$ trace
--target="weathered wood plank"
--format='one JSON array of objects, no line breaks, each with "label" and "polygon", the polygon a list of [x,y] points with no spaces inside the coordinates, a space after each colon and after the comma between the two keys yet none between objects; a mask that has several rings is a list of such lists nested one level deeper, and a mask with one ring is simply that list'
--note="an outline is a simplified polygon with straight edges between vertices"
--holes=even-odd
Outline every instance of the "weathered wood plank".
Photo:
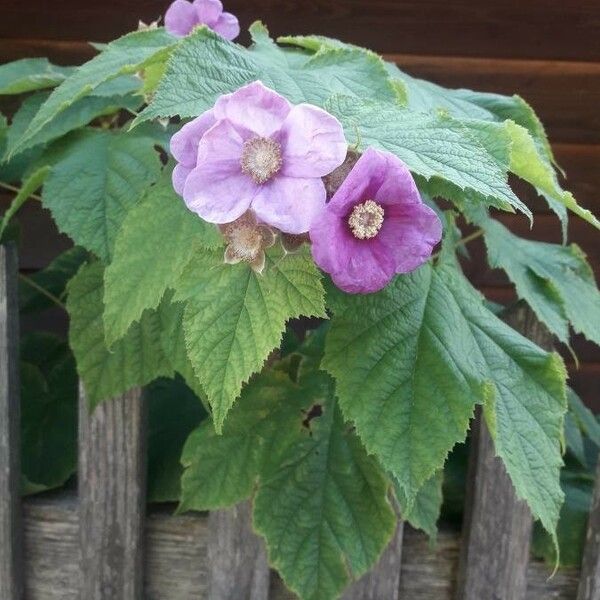
[{"label": "weathered wood plank", "polygon": [[82,384],[80,388],[79,451],[79,472],[81,574],[81,600],[141,600],[143,591],[143,528],[145,512],[146,447],[146,408],[140,388],[134,389],[117,398],[102,403],[90,415]]},{"label": "weathered wood plank", "polygon": [[0,245],[0,599],[20,600],[23,594],[22,531],[20,493],[20,409],[19,386],[19,350],[18,343],[19,333],[17,287],[18,259],[15,245]]},{"label": "weathered wood plank", "polygon": [[244,502],[230,509],[213,511],[208,516],[209,543],[208,548],[209,578],[209,599],[214,600],[268,600],[270,577],[264,542],[252,531],[251,516],[251,506],[249,502]]},{"label": "weathered wood plank", "polygon": [[404,525],[403,521],[399,521],[393,538],[374,569],[365,575],[348,589],[342,596],[343,600],[399,600],[400,579],[401,569]]},{"label": "weathered wood plank", "polygon": [[[481,0],[475,8],[472,0],[428,0],[425,4],[419,0],[336,0],[315,0],[308,2],[293,0],[229,0],[224,3],[227,9],[240,17],[243,32],[252,21],[262,18],[275,35],[317,33],[336,37],[383,52],[397,52],[435,55],[527,57],[596,60],[600,59],[600,42],[597,31],[600,9],[596,0],[580,0],[576,2],[557,2],[553,0]],[[169,2],[165,0],[108,0],[104,3],[78,3],[74,0],[49,3],[44,0],[31,0],[27,2],[3,2],[0,14],[0,37],[10,39],[25,37],[105,41],[134,29],[140,19],[148,22],[163,15]]]},{"label": "weathered wood plank", "polygon": [[596,480],[590,512],[586,537],[586,542],[582,564],[577,596],[577,600],[598,600],[600,597],[600,461],[596,470]]},{"label": "weathered wood plank", "polygon": [[[24,504],[26,565],[27,600],[77,600],[79,583],[78,564],[78,514],[76,498],[71,494],[59,493],[27,499]],[[209,529],[207,516],[199,513],[176,516],[172,516],[169,508],[151,509],[146,520],[146,600],[211,600],[207,590]],[[455,583],[458,554],[459,534],[453,530],[441,529],[437,545],[432,549],[424,535],[406,525],[404,535],[404,547],[399,597],[403,600],[450,600]],[[578,569],[562,569],[550,580],[551,568],[537,561],[531,561],[528,572],[528,586],[526,600],[573,600],[576,595]],[[273,577],[270,600],[290,600],[295,597],[287,591],[277,577]]]},{"label": "weathered wood plank", "polygon": [[[518,499],[503,463],[496,455],[493,442],[479,408],[471,429],[471,450],[467,480],[467,493],[463,526],[463,535],[457,585],[457,600],[480,600],[487,597],[496,600],[521,600],[525,598],[527,585],[527,570],[532,523],[532,517],[525,502]],[[543,347],[550,348],[552,341],[550,334],[536,319],[532,310],[520,303],[505,318],[508,324]]]}]

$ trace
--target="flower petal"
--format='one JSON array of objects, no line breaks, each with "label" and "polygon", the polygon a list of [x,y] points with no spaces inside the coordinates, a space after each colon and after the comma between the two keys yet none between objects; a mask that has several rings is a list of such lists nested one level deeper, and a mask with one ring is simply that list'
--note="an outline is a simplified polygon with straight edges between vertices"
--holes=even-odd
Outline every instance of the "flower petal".
[{"label": "flower petal", "polygon": [[336,118],[320,108],[307,104],[301,104],[293,107],[287,116],[282,127],[279,140],[283,149],[283,174],[295,177],[322,177],[329,174],[343,163],[347,153],[347,143],[345,139],[342,126]]},{"label": "flower petal", "polygon": [[297,234],[307,232],[316,216],[325,208],[326,194],[323,182],[317,178],[297,178],[278,176],[261,186],[252,204],[252,208],[261,221],[277,228],[284,232]]},{"label": "flower petal", "polygon": [[228,223],[240,217],[250,206],[257,192],[257,187],[249,178],[239,173],[232,172],[226,163],[211,162],[205,162],[196,167],[190,174],[185,183],[183,195],[187,207],[208,222],[219,224]]},{"label": "flower petal", "polygon": [[220,0],[194,0],[193,4],[197,17],[199,23],[205,24],[212,28],[219,18],[223,11],[223,6]]},{"label": "flower petal", "polygon": [[193,5],[186,0],[175,0],[169,7],[166,12],[164,17],[165,27],[168,32],[178,37],[187,36],[198,23],[196,11]]},{"label": "flower petal", "polygon": [[198,117],[186,124],[176,133],[171,137],[170,146],[171,153],[178,162],[188,167],[193,168],[196,164],[197,160],[198,146],[202,137],[215,123],[215,119],[212,110],[208,110]]},{"label": "flower petal", "polygon": [[222,96],[217,101],[214,108],[214,114],[217,119],[226,119],[238,128],[246,129],[261,137],[270,137],[280,129],[291,108],[290,103],[282,96],[266,87],[258,80],[241,88],[234,93]]},{"label": "flower petal", "polygon": [[364,294],[376,292],[385,287],[394,275],[394,264],[390,257],[386,256],[385,249],[375,240],[358,240],[352,237],[344,222],[328,211],[316,219],[310,231],[310,238],[312,243],[311,250],[314,260],[321,269],[330,275],[336,286],[347,292],[355,294]]},{"label": "flower petal", "polygon": [[233,40],[239,36],[240,32],[240,27],[238,19],[232,14],[227,12],[223,12],[212,26],[213,30],[227,40]]},{"label": "flower petal", "polygon": [[174,167],[172,175],[172,181],[174,189],[179,195],[182,195],[185,183],[188,177],[192,170],[193,169],[180,164],[179,164]]}]

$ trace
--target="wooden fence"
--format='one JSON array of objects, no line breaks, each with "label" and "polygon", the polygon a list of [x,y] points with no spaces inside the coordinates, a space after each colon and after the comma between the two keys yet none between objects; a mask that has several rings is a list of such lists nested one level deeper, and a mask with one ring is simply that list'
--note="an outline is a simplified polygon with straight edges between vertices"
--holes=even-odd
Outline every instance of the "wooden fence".
[{"label": "wooden fence", "polygon": [[[20,424],[18,358],[17,252],[13,245],[0,246],[0,600],[192,600],[284,600],[294,598],[268,568],[263,542],[252,532],[248,502],[231,509],[204,514],[172,516],[164,509],[145,514],[146,434],[146,408],[141,390],[135,389],[99,406],[91,415],[88,411],[84,391],[80,391],[78,495],[65,491],[20,502],[19,428]],[[539,562],[529,562],[529,544],[532,522],[528,508],[517,499],[501,462],[495,457],[491,438],[479,416],[474,420],[467,488],[468,492],[461,546],[456,534],[442,530],[436,550],[429,547],[424,536],[400,522],[394,538],[374,571],[355,583],[343,596],[344,600],[423,600],[428,599],[495,600],[600,599],[600,486],[596,487],[581,575],[574,569],[562,571],[550,580],[548,568]],[[508,316],[508,323],[544,347],[550,344],[549,336],[527,308],[519,307]]]}]

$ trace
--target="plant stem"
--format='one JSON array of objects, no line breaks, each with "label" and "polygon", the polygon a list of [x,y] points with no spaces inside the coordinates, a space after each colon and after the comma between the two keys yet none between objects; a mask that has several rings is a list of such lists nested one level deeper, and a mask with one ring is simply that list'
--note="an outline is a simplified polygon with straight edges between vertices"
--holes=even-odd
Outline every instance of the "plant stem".
[{"label": "plant stem", "polygon": [[[21,191],[21,190],[22,189],[2,181],[0,181],[0,187],[17,194]],[[38,195],[34,194],[30,194],[29,197],[30,198],[40,201],[42,201],[42,198]]]},{"label": "plant stem", "polygon": [[[454,249],[465,245],[481,237],[484,233],[484,229],[478,229],[470,235],[464,237],[459,240],[454,244]],[[431,256],[431,260],[438,258],[441,252],[437,252]]]},{"label": "plant stem", "polygon": [[50,292],[38,284],[33,280],[25,275],[19,272],[19,278],[25,283],[46,297],[59,307],[66,310],[65,304],[58,298]]}]

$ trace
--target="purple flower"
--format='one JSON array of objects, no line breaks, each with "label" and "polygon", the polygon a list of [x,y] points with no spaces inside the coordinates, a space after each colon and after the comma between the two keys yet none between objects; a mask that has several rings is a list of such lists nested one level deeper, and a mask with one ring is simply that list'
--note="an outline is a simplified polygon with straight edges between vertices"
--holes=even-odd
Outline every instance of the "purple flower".
[{"label": "purple flower", "polygon": [[441,239],[442,225],[434,211],[422,202],[414,181],[406,165],[394,155],[369,148],[359,159],[324,210],[315,220],[309,232],[314,260],[326,272],[330,274],[335,284],[343,290],[352,293],[370,293],[382,289],[395,274],[412,271],[428,260],[434,247]]},{"label": "purple flower", "polygon": [[168,32],[177,37],[187,36],[196,26],[205,25],[226,39],[233,40],[240,34],[240,28],[238,20],[232,13],[223,12],[223,6],[220,0],[195,0],[191,2],[184,0],[175,0],[169,7],[165,15],[165,26]]},{"label": "purple flower", "polygon": [[213,108],[185,126],[171,140],[171,150],[178,163],[173,175],[174,188],[182,195],[188,208],[208,222],[220,224],[232,222],[251,208],[260,221],[286,232],[297,234],[307,232],[315,216],[323,210],[326,200],[325,186],[321,178],[339,166],[345,158],[347,146],[340,123],[324,110],[308,104],[292,105],[283,97],[256,81],[231,94],[220,97]]}]

